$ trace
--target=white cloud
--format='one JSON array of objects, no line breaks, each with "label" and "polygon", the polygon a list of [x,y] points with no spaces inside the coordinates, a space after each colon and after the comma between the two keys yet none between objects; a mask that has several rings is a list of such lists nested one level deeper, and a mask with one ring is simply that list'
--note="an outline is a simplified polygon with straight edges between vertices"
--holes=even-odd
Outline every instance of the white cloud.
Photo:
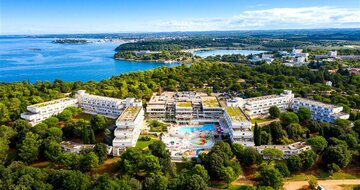
[{"label": "white cloud", "polygon": [[276,8],[259,10],[245,11],[239,14],[229,18],[202,18],[171,20],[162,20],[151,24],[157,28],[169,30],[226,30],[233,29],[237,30],[248,29],[301,29],[310,28],[308,29],[317,28],[347,28],[349,27],[360,28],[360,8],[355,8],[351,9],[331,7],[305,7],[303,8]]}]

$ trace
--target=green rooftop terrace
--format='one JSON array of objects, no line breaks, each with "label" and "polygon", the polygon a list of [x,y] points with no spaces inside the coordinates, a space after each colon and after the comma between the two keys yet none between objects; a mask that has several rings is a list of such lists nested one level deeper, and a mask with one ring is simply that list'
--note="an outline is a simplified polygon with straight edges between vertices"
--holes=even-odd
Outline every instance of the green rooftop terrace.
[{"label": "green rooftop terrace", "polygon": [[226,107],[225,110],[230,117],[232,121],[245,121],[249,119],[245,116],[245,115],[241,110],[240,108],[236,107]]},{"label": "green rooftop terrace", "polygon": [[191,107],[192,105],[192,103],[190,102],[177,102],[176,105],[178,107]]},{"label": "green rooftop terrace", "polygon": [[216,107],[220,107],[220,105],[216,98],[214,96],[213,98],[205,99],[202,100],[203,107],[208,107],[212,108]]},{"label": "green rooftop terrace", "polygon": [[123,112],[118,119],[118,120],[123,121],[131,121],[135,120],[137,115],[141,109],[141,107],[127,107]]},{"label": "green rooftop terrace", "polygon": [[50,101],[40,103],[28,106],[30,108],[39,108],[52,105],[59,103],[69,101],[73,99],[71,98],[60,98],[62,99],[58,99]]}]

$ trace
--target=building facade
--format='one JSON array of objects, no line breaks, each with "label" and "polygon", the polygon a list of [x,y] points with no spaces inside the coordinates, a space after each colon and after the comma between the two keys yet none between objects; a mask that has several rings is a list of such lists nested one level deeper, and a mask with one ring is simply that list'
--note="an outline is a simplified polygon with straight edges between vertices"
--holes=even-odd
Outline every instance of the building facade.
[{"label": "building facade", "polygon": [[137,140],[139,137],[141,130],[142,126],[144,126],[144,110],[141,105],[136,107],[127,107],[122,113],[116,121],[116,127],[114,133],[115,138],[113,140],[113,155],[117,156],[117,155],[121,154],[118,152],[125,149],[128,147],[135,147]]},{"label": "building facade", "polygon": [[169,122],[175,122],[179,124],[201,123],[218,122],[219,118],[222,116],[223,110],[216,96],[209,96],[205,93],[187,92],[165,92],[159,95],[155,93],[151,98],[147,105],[146,110],[147,114],[150,119],[159,120]]},{"label": "building facade", "polygon": [[343,108],[342,106],[333,105],[320,102],[308,99],[300,98],[295,98],[292,105],[292,109],[296,112],[298,111],[300,107],[305,107],[309,109],[311,111],[312,119],[317,121],[328,122],[333,122],[337,119],[347,119],[349,118],[349,114],[342,112]]},{"label": "building facade", "polygon": [[78,98],[79,107],[81,107],[85,113],[92,114],[97,114],[102,115],[109,118],[116,119],[126,107],[131,106],[142,106],[142,102],[133,98],[119,99],[101,96],[88,94],[85,90],[79,90],[76,95],[77,100]]},{"label": "building facade", "polygon": [[253,135],[253,133],[251,129],[251,121],[239,107],[226,107],[225,110],[224,115],[224,119],[226,124],[229,131],[230,138],[233,143],[236,143],[241,144],[245,146],[254,146]]},{"label": "building facade", "polygon": [[78,101],[77,99],[69,98],[61,98],[63,99],[59,99],[41,103],[28,106],[27,107],[28,112],[22,113],[20,117],[28,121],[33,125],[35,125],[54,115],[61,113],[64,109],[70,106],[78,107]]},{"label": "building facade", "polygon": [[274,95],[262,96],[253,98],[245,99],[245,103],[243,105],[246,114],[251,117],[264,115],[268,115],[270,107],[274,106],[278,107],[281,111],[285,111],[289,108],[291,107],[292,100],[294,97],[294,95],[291,90],[284,90],[284,92],[279,95]]}]

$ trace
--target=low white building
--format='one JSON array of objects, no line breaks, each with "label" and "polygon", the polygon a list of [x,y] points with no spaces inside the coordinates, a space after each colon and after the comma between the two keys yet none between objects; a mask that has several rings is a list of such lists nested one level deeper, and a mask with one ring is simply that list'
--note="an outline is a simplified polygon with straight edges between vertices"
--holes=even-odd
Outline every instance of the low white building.
[{"label": "low white building", "polygon": [[269,113],[269,109],[273,106],[279,107],[280,111],[285,111],[289,108],[291,107],[291,103],[293,98],[294,98],[294,95],[291,90],[284,90],[284,92],[279,95],[274,95],[262,96],[253,98],[245,99],[246,103],[244,104],[245,112],[245,113],[251,117],[263,115],[268,115]]},{"label": "low white building", "polygon": [[263,151],[266,149],[275,149],[279,150],[283,152],[283,158],[281,159],[286,159],[290,156],[293,155],[300,154],[305,151],[310,150],[311,150],[311,146],[305,144],[307,143],[304,142],[297,142],[292,144],[286,145],[265,145],[257,146],[255,147],[260,154],[264,156],[262,157],[265,159],[269,159],[269,157],[265,155],[263,155]]},{"label": "low white building", "polygon": [[61,98],[63,99],[59,99],[41,103],[36,104],[28,106],[27,107],[28,112],[22,113],[20,117],[28,121],[33,125],[35,125],[50,117],[60,113],[66,108],[70,106],[78,107],[78,100],[73,98]]},{"label": "low white building", "polygon": [[250,120],[243,112],[239,107],[226,107],[225,110],[224,114],[224,118],[229,129],[229,133],[231,141],[235,143],[241,144],[245,146],[254,146],[253,135],[253,133],[251,129],[251,122]]},{"label": "low white building", "polygon": [[[75,153],[79,154],[81,150],[89,149],[93,149],[95,146],[95,144],[83,144],[70,141],[63,141],[60,143],[60,147],[61,147],[63,152],[68,152]],[[106,146],[107,148],[107,154],[110,155],[112,151],[112,147],[110,146]]]},{"label": "low white building", "polygon": [[126,149],[126,147],[134,147],[140,134],[142,126],[144,125],[144,109],[140,106],[136,106],[138,107],[127,107],[122,113],[116,121],[116,128],[114,132],[115,139],[114,137],[113,142],[113,155],[116,156],[120,155],[120,151]]},{"label": "low white building", "polygon": [[296,112],[298,111],[300,107],[305,107],[309,109],[311,111],[313,120],[325,122],[333,122],[337,119],[347,119],[349,118],[349,114],[342,112],[343,108],[344,107],[330,104],[328,104],[312,100],[303,98],[295,98],[292,105],[292,109]]}]

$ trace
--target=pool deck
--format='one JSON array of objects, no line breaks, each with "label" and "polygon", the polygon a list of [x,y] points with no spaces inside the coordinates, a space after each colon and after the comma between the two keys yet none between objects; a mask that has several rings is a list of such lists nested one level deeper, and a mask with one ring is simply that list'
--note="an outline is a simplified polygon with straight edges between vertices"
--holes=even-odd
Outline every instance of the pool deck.
[{"label": "pool deck", "polygon": [[166,144],[166,148],[171,152],[171,157],[177,160],[182,160],[179,158],[186,158],[197,157],[201,149],[202,150],[207,151],[211,149],[215,142],[214,136],[217,132],[216,129],[215,124],[205,124],[201,125],[178,125],[172,126],[168,128],[168,133],[164,134],[161,140]]}]

